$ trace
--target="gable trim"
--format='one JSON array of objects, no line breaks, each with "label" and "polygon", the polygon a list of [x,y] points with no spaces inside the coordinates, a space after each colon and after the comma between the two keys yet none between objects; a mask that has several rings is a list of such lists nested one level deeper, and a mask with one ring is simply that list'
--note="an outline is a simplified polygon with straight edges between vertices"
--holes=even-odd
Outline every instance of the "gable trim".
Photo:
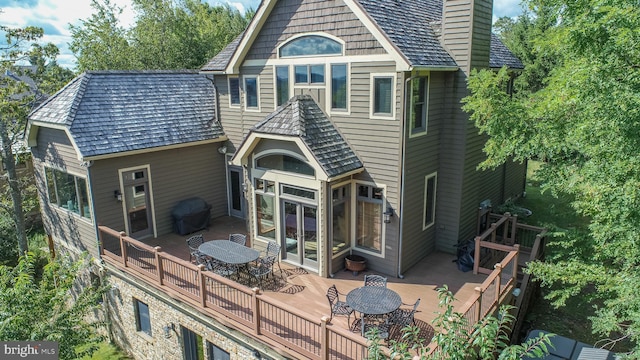
[{"label": "gable trim", "polygon": [[[254,16],[251,22],[245,31],[245,35],[238,46],[238,50],[233,55],[224,72],[228,74],[238,74],[241,66],[251,46],[256,39],[278,0],[264,0]],[[345,4],[371,33],[396,63],[396,71],[407,71],[411,69],[411,65],[409,61],[400,50],[375,23],[363,8],[355,0],[343,0]]]}]

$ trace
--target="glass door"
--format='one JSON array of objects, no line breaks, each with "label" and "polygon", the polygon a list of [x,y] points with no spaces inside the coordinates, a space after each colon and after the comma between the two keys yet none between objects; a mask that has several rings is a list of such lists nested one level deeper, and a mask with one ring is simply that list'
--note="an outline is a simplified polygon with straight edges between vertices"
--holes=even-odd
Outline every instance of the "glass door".
[{"label": "glass door", "polygon": [[283,200],[283,221],[284,237],[285,257],[288,261],[308,267],[313,268],[317,268],[318,255],[317,218],[317,209],[316,207],[289,200]]},{"label": "glass door", "polygon": [[153,234],[151,210],[150,206],[148,173],[146,168],[137,170],[122,172],[123,190],[123,196],[125,215],[128,233],[131,237],[138,238],[148,236]]},{"label": "glass door", "polygon": [[230,215],[236,217],[245,218],[245,214],[244,209],[245,199],[242,184],[243,182],[242,169],[238,167],[229,167],[229,193]]}]

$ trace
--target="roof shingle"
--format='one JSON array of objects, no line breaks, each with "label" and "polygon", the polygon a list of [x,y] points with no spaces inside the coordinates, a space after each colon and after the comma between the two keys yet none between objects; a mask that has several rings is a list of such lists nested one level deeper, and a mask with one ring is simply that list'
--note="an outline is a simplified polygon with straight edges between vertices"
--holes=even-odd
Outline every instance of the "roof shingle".
[{"label": "roof shingle", "polygon": [[30,114],[30,121],[67,126],[83,158],[88,157],[215,139],[224,135],[222,128],[216,116],[216,92],[211,80],[194,72],[178,71],[100,71],[82,73]]},{"label": "roof shingle", "polygon": [[255,133],[272,134],[296,137],[300,137],[328,176],[333,177],[362,168],[363,164],[330,120],[315,102],[310,95],[299,95],[294,97],[253,127],[250,131]]}]

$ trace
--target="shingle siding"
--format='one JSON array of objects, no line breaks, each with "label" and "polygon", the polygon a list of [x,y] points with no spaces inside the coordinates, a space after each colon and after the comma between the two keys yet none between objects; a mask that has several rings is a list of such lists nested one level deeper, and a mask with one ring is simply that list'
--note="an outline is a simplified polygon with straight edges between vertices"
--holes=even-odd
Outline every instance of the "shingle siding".
[{"label": "shingle siding", "polygon": [[345,41],[345,56],[357,55],[384,54],[384,50],[380,44],[341,0],[279,0],[270,14],[270,21],[263,26],[246,59],[266,59],[277,58],[277,48],[294,35],[310,32],[324,32],[340,38]]}]

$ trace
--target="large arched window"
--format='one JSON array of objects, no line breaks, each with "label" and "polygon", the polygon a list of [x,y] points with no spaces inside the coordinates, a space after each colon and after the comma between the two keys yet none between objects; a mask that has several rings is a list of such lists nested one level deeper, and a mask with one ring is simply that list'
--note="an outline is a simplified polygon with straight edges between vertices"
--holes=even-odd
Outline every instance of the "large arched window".
[{"label": "large arched window", "polygon": [[314,176],[316,171],[308,164],[302,160],[285,154],[269,154],[256,159],[256,167],[264,169],[286,171],[300,174]]},{"label": "large arched window", "polygon": [[279,48],[279,57],[311,56],[316,55],[342,55],[343,47],[341,43],[326,37],[318,35],[308,35],[299,37],[291,41]]}]

